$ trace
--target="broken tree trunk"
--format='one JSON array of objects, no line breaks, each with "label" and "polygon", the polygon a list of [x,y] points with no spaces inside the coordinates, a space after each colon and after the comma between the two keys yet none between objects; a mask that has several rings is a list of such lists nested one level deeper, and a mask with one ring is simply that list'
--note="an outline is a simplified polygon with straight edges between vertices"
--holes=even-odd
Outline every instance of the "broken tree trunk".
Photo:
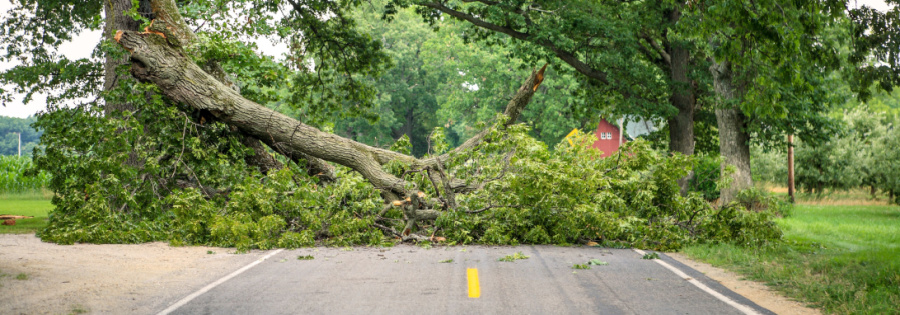
[{"label": "broken tree trunk", "polygon": [[[331,182],[335,180],[334,168],[324,161],[311,156],[282,147],[265,139],[257,138],[238,130],[241,143],[254,151],[254,155],[247,157],[245,161],[258,169],[262,173],[267,175],[269,171],[281,169],[283,165],[266,151],[260,142],[265,143],[275,151],[280,153],[300,165],[305,161],[305,167],[309,175],[318,177],[322,182]],[[151,25],[145,31],[155,33],[167,38],[168,42],[175,43],[179,46],[189,46],[197,42],[197,37],[184,21],[178,10],[174,0],[154,0],[149,2],[152,15],[155,19]],[[211,75],[218,81],[240,93],[239,89],[217,61],[209,61],[202,67],[204,71]]]}]

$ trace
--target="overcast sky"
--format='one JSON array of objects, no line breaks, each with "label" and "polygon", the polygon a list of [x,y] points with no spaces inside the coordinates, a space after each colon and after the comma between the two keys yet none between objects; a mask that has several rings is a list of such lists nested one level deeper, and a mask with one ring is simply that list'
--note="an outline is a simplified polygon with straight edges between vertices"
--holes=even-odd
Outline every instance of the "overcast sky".
[{"label": "overcast sky", "polygon": [[[99,40],[101,33],[100,31],[91,31],[89,32],[84,32],[73,38],[73,40],[62,45],[60,48],[68,58],[74,60],[82,58],[88,58]],[[46,109],[45,96],[40,95],[36,95],[32,101],[26,105],[21,104],[22,95],[18,95],[13,103],[7,104],[2,104],[6,107],[0,106],[0,116],[8,116],[24,118]],[[856,6],[867,5],[879,10],[885,11],[888,7],[883,0],[858,0],[849,2]],[[287,50],[282,47],[274,47],[266,40],[261,40],[256,42],[259,48],[269,54],[275,53],[279,55]],[[6,14],[12,7],[10,0],[0,0],[0,18],[6,19]],[[0,70],[5,70],[11,68],[15,64],[0,62]]]}]

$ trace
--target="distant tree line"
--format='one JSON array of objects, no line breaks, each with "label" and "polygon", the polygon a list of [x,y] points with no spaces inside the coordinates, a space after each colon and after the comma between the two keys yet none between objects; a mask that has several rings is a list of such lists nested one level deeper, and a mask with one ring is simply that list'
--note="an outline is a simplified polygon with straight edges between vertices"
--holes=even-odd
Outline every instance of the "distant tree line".
[{"label": "distant tree line", "polygon": [[[827,190],[845,190],[855,188],[864,188],[869,190],[873,196],[880,192],[884,193],[894,202],[900,202],[900,146],[900,111],[900,97],[885,95],[876,98],[864,106],[852,101],[832,115],[840,117],[840,128],[827,139],[816,143],[799,141],[795,145],[795,167],[797,188],[808,193],[822,194]],[[777,183],[783,185],[787,183],[786,155],[783,147],[776,150],[762,146],[754,146],[753,169],[755,180]]]},{"label": "distant tree line", "polygon": [[20,118],[0,116],[0,155],[18,155],[19,138],[17,133],[21,133],[21,154],[24,156],[31,156],[32,152],[39,142],[39,139],[42,133],[31,126],[36,120],[36,116],[32,116],[24,119]]}]

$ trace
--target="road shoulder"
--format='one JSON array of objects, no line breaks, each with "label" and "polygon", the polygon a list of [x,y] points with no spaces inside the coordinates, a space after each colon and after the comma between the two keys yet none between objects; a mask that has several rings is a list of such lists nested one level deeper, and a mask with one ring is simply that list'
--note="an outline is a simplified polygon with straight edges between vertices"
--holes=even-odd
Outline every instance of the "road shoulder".
[{"label": "road shoulder", "polygon": [[680,253],[666,253],[666,255],[681,263],[698,271],[736,293],[773,312],[779,314],[818,315],[822,314],[819,310],[807,307],[803,303],[790,299],[767,287],[765,284],[753,281],[746,280],[741,276],[732,272],[719,268],[713,266],[709,264],[693,260]]},{"label": "road shoulder", "polygon": [[265,252],[256,250],[246,254],[234,254],[234,249],[195,246],[187,247],[172,247],[162,242],[128,245],[97,245],[89,244],[59,245],[42,242],[33,235],[0,234],[0,286],[0,294],[6,302],[0,313],[21,314],[61,314],[89,312],[93,314],[148,314],[153,313],[211,282],[259,258]]}]

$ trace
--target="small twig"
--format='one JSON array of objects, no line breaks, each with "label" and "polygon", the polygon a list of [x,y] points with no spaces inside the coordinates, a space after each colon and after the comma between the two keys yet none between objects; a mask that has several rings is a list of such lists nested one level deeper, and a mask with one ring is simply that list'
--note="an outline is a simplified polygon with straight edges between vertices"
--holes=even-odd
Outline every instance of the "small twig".
[{"label": "small twig", "polygon": [[392,228],[378,223],[373,222],[372,225],[386,232],[399,237],[402,237],[402,235]]}]

